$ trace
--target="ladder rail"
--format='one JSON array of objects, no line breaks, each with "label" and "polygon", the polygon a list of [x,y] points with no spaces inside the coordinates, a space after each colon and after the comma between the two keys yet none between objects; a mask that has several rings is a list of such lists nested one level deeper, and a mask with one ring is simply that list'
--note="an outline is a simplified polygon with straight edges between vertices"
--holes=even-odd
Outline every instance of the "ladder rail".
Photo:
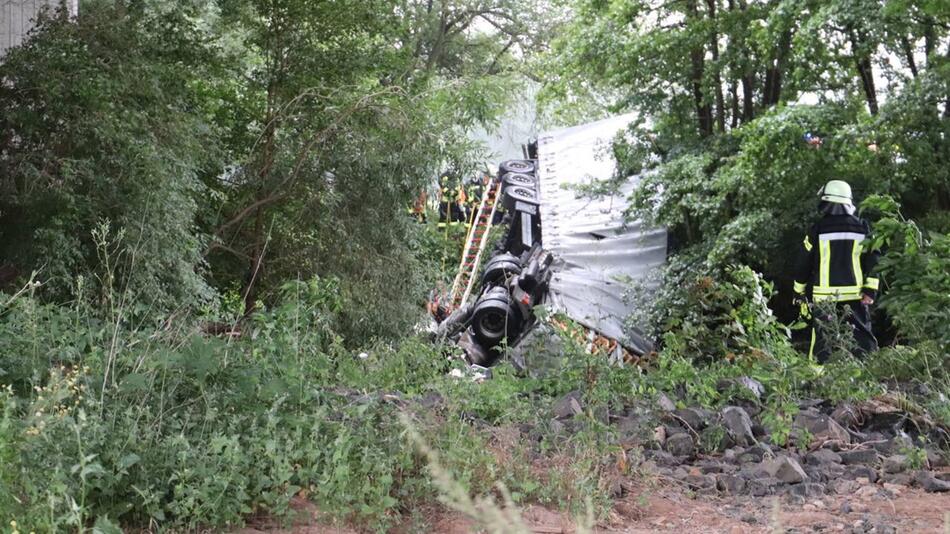
[{"label": "ladder rail", "polygon": [[471,250],[480,218],[491,193],[492,187],[486,187],[479,204],[479,206],[468,232],[457,274],[453,282],[452,288],[450,293],[453,304],[460,289],[461,280],[465,272],[466,266],[466,262]]},{"label": "ladder rail", "polygon": [[490,231],[493,226],[494,217],[497,209],[498,201],[498,197],[501,193],[502,185],[500,181],[495,187],[494,201],[482,235],[477,254],[472,266],[472,271],[469,277],[468,283],[459,305],[464,306],[471,294],[476,278],[475,274],[480,264],[481,258],[489,240]]}]

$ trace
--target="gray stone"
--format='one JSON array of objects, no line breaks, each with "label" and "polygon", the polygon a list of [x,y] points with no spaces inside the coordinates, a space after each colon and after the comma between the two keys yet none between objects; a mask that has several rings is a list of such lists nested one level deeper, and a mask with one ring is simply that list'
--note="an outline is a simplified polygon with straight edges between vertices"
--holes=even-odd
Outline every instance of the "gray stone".
[{"label": "gray stone", "polygon": [[734,442],[740,445],[750,445],[756,442],[752,430],[752,422],[747,412],[742,408],[734,406],[730,406],[723,409],[721,416],[728,434]]},{"label": "gray stone", "polygon": [[848,465],[866,465],[875,464],[879,461],[877,451],[873,449],[856,449],[852,450],[838,452],[843,464]]},{"label": "gray stone", "polygon": [[703,474],[711,474],[727,472],[733,472],[738,469],[734,465],[725,464],[712,460],[705,460],[696,463]]},{"label": "gray stone", "polygon": [[708,489],[715,488],[717,484],[715,477],[711,475],[691,474],[686,477],[685,481],[690,488],[695,490],[698,489]]},{"label": "gray stone", "polygon": [[750,494],[756,497],[760,497],[774,494],[776,488],[783,484],[780,480],[770,477],[753,479],[747,482],[747,487]]},{"label": "gray stone", "polygon": [[656,465],[663,467],[672,467],[680,465],[680,463],[673,455],[666,451],[660,450],[646,450],[644,453],[644,458],[652,461],[656,463]]},{"label": "gray stone", "polygon": [[664,446],[666,451],[675,456],[691,456],[694,451],[694,443],[692,438],[686,433],[678,433],[668,437]]},{"label": "gray stone", "polygon": [[652,430],[649,419],[641,415],[633,414],[622,417],[617,421],[616,425],[618,436],[621,441],[632,442],[638,442],[647,441],[649,434]]},{"label": "gray stone", "polygon": [[945,467],[950,466],[950,462],[946,454],[931,447],[927,447],[926,452],[929,464],[932,468]]},{"label": "gray stone", "polygon": [[913,442],[911,438],[905,434],[901,434],[888,439],[870,442],[871,447],[875,449],[879,454],[887,456],[894,454],[898,454],[913,447]]},{"label": "gray stone", "polygon": [[909,463],[908,458],[904,455],[896,454],[885,458],[883,465],[883,472],[891,474],[899,473],[905,470],[909,467]]},{"label": "gray stone", "polygon": [[721,491],[731,494],[740,494],[746,487],[746,480],[739,476],[728,474],[722,474],[717,476],[717,488]]},{"label": "gray stone", "polygon": [[833,483],[833,488],[835,492],[840,495],[851,495],[860,487],[858,483],[853,480],[839,480]]},{"label": "gray stone", "polygon": [[805,472],[797,461],[787,456],[780,456],[764,464],[765,470],[773,477],[778,479],[787,484],[795,484],[803,482],[808,478]]},{"label": "gray stone", "polygon": [[815,411],[808,410],[799,413],[796,417],[793,423],[793,428],[801,430],[806,430],[812,437],[812,442],[824,442],[829,441],[847,444],[851,442],[850,435],[847,430],[830,417]]},{"label": "gray stone", "polygon": [[675,404],[665,393],[660,393],[657,399],[657,404],[659,408],[663,411],[668,412],[673,412],[676,408]]},{"label": "gray stone", "polygon": [[949,482],[936,478],[932,472],[926,471],[918,471],[913,481],[926,492],[950,492],[950,482]]},{"label": "gray stone", "polygon": [[736,449],[731,448],[724,451],[722,458],[724,462],[734,463],[738,463],[738,455]]},{"label": "gray stone", "polygon": [[553,410],[555,418],[560,420],[569,419],[584,412],[581,402],[582,395],[580,391],[572,391],[567,394],[556,403]]},{"label": "gray stone", "polygon": [[832,412],[831,417],[833,420],[843,427],[848,428],[856,427],[860,422],[860,414],[856,408],[849,403],[842,403]]},{"label": "gray stone", "polygon": [[789,494],[807,499],[813,499],[822,497],[825,493],[825,489],[823,485],[816,483],[807,482],[799,484],[795,484],[789,487]]},{"label": "gray stone", "polygon": [[840,455],[828,449],[819,449],[806,455],[806,463],[811,465],[822,466],[829,464],[834,464],[841,463],[842,459]]},{"label": "gray stone", "polygon": [[874,469],[864,465],[848,465],[841,477],[850,480],[855,480],[859,478],[864,478],[872,483],[877,481],[878,475]]},{"label": "gray stone", "polygon": [[693,431],[698,432],[704,429],[708,424],[713,415],[711,412],[700,408],[687,408],[683,409],[678,409],[673,412],[673,415],[690,427]]},{"label": "gray stone", "polygon": [[887,474],[882,477],[883,481],[887,483],[893,484],[897,484],[906,486],[910,486],[913,482],[913,478],[910,474],[906,473],[893,473],[891,474]]}]

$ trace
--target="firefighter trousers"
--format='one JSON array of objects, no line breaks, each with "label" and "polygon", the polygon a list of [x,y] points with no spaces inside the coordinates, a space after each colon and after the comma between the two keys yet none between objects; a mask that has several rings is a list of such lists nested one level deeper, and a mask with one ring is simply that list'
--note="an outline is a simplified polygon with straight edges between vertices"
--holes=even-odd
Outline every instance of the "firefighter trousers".
[{"label": "firefighter trousers", "polygon": [[[846,317],[847,323],[851,328],[854,336],[855,346],[853,353],[856,357],[862,357],[878,349],[877,341],[872,332],[869,306],[858,301],[837,302],[836,307],[839,317]],[[818,363],[826,363],[833,349],[834,341],[829,339],[825,331],[834,326],[830,323],[836,319],[832,316],[820,317],[816,315],[812,318],[811,333],[811,345],[810,354],[816,356]]]}]

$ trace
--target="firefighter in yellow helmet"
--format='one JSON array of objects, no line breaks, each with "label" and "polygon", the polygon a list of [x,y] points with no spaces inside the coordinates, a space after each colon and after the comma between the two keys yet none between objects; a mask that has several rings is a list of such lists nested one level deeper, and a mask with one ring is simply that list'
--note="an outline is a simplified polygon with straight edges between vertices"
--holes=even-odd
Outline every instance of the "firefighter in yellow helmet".
[{"label": "firefighter in yellow helmet", "polygon": [[465,192],[461,184],[454,180],[449,173],[443,173],[440,177],[439,222],[437,227],[443,230],[447,226],[455,226],[465,221],[465,215],[464,208],[466,197]]},{"label": "firefighter in yellow helmet", "polygon": [[869,306],[873,304],[879,287],[879,279],[873,275],[880,253],[872,250],[865,241],[871,232],[868,222],[856,216],[850,185],[842,180],[830,180],[819,192],[820,199],[818,206],[822,218],[813,225],[803,240],[795,275],[794,290],[802,307],[803,315],[811,320],[810,355],[815,356],[820,363],[824,363],[832,350],[823,338],[820,323],[832,317],[813,316],[814,307],[809,307],[809,303],[834,302],[839,312],[845,315],[853,331],[859,356],[877,349],[877,342],[872,332]]}]

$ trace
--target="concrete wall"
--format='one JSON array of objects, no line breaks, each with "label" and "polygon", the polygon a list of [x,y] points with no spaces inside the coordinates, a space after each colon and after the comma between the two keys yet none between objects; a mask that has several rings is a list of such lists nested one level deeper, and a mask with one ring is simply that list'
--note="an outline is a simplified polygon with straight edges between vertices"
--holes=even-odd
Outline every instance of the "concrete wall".
[{"label": "concrete wall", "polygon": [[37,14],[45,7],[54,8],[64,3],[74,17],[78,11],[78,0],[0,0],[0,58],[4,55],[7,49],[17,46],[27,35],[34,24]]}]

